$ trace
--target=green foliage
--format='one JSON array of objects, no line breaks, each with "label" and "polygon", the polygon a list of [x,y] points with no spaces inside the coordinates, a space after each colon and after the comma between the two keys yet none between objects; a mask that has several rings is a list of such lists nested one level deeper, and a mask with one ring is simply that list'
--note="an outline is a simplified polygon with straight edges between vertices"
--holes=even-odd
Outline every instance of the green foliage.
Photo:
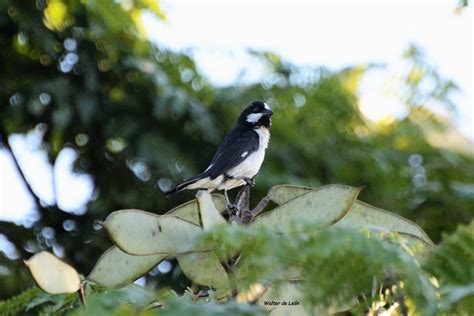
[{"label": "green foliage", "polygon": [[113,289],[105,291],[94,292],[92,289],[88,296],[87,303],[85,307],[77,310],[73,315],[128,315],[132,314],[143,315],[152,315],[157,314],[147,310],[151,303],[153,303],[156,298],[156,294],[148,289],[132,285],[121,289]]},{"label": "green foliage", "polygon": [[456,232],[452,235],[445,235],[441,244],[435,253],[432,261],[427,266],[430,271],[439,278],[441,282],[448,284],[467,284],[470,282],[474,281],[474,271],[471,265],[459,265],[455,261],[474,262],[474,222],[471,222],[470,225],[464,226],[459,226]]},{"label": "green foliage", "polygon": [[226,304],[218,304],[211,302],[193,302],[189,296],[185,296],[180,298],[175,297],[168,300],[162,311],[160,311],[160,315],[212,315],[218,316],[235,315],[242,316],[267,315],[260,307],[254,305],[240,304],[233,302]]},{"label": "green foliage", "polygon": [[430,261],[424,267],[438,279],[441,287],[441,308],[443,311],[459,313],[465,311],[474,312],[474,221],[466,226],[459,226],[455,233],[451,235],[445,235],[441,244],[436,250]]},{"label": "green foliage", "polygon": [[[30,255],[23,247],[28,243],[32,248],[51,249],[53,245],[59,246],[80,272],[89,272],[94,263],[84,258],[95,258],[109,246],[106,236],[92,227],[95,219],[104,217],[110,210],[124,208],[129,204],[144,209],[164,209],[168,202],[157,191],[157,180],[171,174],[170,167],[176,166],[191,173],[187,156],[181,156],[181,147],[193,140],[206,139],[203,149],[212,147],[217,139],[214,126],[214,119],[204,104],[210,103],[212,92],[194,68],[194,62],[187,56],[171,53],[153,46],[142,37],[135,22],[141,11],[157,5],[150,2],[134,2],[121,4],[115,1],[64,1],[46,2],[2,0],[0,4],[0,28],[1,58],[4,62],[0,66],[0,118],[2,146],[7,146],[8,135],[26,132],[40,140],[38,149],[46,153],[52,166],[62,148],[71,147],[79,154],[75,164],[75,171],[93,174],[96,198],[87,205],[87,213],[81,216],[63,212],[57,204],[49,205],[36,199],[39,216],[28,234],[22,233],[22,228],[9,227],[9,239],[15,244],[23,260]],[[20,265],[2,257],[1,262],[8,267],[14,282],[0,281],[1,296],[20,291],[19,277],[25,274]],[[36,238],[34,232],[41,232],[43,228],[55,230],[54,238],[50,243],[40,236]],[[74,232],[66,231],[62,225],[67,219],[74,222],[76,228]],[[174,126],[183,126],[183,133],[175,139]],[[47,22],[50,12],[57,21]],[[110,181],[110,174],[116,175],[118,181]],[[181,73],[191,73],[191,79],[183,77]],[[2,233],[7,224],[0,223]],[[82,245],[89,239],[87,250]],[[62,9],[65,16],[56,16]],[[189,152],[198,153],[197,147]]]},{"label": "green foliage", "polygon": [[[205,242],[214,245],[216,252],[224,259],[230,253],[241,252],[239,267],[233,276],[241,286],[241,291],[255,283],[283,285],[288,280],[287,272],[295,269],[299,271],[297,279],[302,281],[301,291],[304,305],[309,310],[318,309],[320,314],[336,310],[364,293],[369,298],[373,299],[381,282],[388,278],[389,284],[395,284],[402,279],[405,284],[404,298],[412,300],[421,314],[431,314],[436,306],[434,287],[430,285],[427,277],[412,258],[391,243],[379,239],[369,238],[365,235],[348,229],[331,228],[320,231],[314,229],[312,225],[303,224],[294,226],[290,237],[276,234],[264,229],[256,231],[234,227],[218,230],[204,237]],[[281,299],[285,299],[285,293],[280,293]]]},{"label": "green foliage", "polygon": [[38,300],[38,298],[43,292],[37,288],[31,288],[25,291],[18,295],[8,299],[4,301],[0,301],[0,311],[5,315],[16,315],[23,311],[26,311],[33,302]]},{"label": "green foliage", "polygon": [[16,296],[4,301],[0,301],[0,315],[27,315],[50,314],[60,311],[63,312],[70,310],[78,306],[77,296],[74,294],[68,294],[54,295],[41,291],[39,288],[33,287]]}]

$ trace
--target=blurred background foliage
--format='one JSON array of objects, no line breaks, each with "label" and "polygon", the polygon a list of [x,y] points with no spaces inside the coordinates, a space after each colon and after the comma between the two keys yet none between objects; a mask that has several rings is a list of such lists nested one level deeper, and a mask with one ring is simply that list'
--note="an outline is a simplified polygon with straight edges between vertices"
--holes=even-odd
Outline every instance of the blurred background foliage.
[{"label": "blurred background foliage", "polygon": [[[193,197],[191,191],[166,200],[162,192],[176,183],[205,169],[221,139],[235,123],[238,113],[249,101],[263,99],[274,109],[272,136],[266,159],[253,191],[253,203],[257,202],[272,185],[284,183],[318,186],[333,182],[366,187],[359,199],[398,213],[418,223],[436,243],[443,233],[452,233],[460,223],[469,223],[474,213],[474,160],[472,143],[459,136],[449,121],[431,111],[426,105],[434,100],[454,112],[456,107],[451,95],[457,88],[453,82],[444,78],[425,60],[422,50],[415,45],[410,46],[402,57],[409,66],[394,92],[406,105],[408,114],[405,118],[374,123],[364,118],[359,110],[357,90],[362,76],[377,65],[362,65],[336,71],[321,67],[304,67],[289,63],[271,52],[252,52],[268,70],[261,82],[253,84],[238,82],[228,87],[215,87],[201,75],[189,55],[169,51],[151,44],[140,21],[141,12],[149,11],[164,20],[164,15],[155,1],[69,0],[32,1],[0,0],[0,128],[2,149],[12,152],[8,137],[18,134],[34,134],[41,139],[38,147],[47,154],[49,162],[53,167],[60,152],[66,148],[76,151],[75,172],[91,175],[95,191],[84,215],[65,212],[56,204],[47,204],[27,185],[36,203],[38,216],[31,226],[25,227],[9,222],[0,222],[0,232],[15,246],[18,256],[12,259],[0,253],[0,300],[31,287],[33,281],[20,261],[41,249],[49,249],[63,257],[83,274],[88,274],[99,256],[111,243],[95,221],[102,220],[112,211],[125,208],[136,208],[160,214]],[[176,266],[170,274],[153,273],[146,276],[148,286],[170,286],[181,292],[188,283]],[[21,174],[28,185],[28,174]]]}]

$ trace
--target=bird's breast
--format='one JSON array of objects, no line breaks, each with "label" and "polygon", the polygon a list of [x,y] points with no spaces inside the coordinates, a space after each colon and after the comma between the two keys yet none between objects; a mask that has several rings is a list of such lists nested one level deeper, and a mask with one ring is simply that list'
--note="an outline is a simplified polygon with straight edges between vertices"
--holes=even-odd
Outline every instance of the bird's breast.
[{"label": "bird's breast", "polygon": [[253,130],[258,134],[259,138],[259,146],[257,151],[253,152],[246,157],[242,162],[227,172],[229,175],[235,177],[243,177],[252,178],[258,173],[261,166],[263,162],[265,155],[265,151],[268,146],[270,135],[268,129],[264,127],[260,127],[260,128]]},{"label": "bird's breast", "polygon": [[268,128],[262,126],[253,130],[258,134],[259,138],[259,143],[260,147],[263,147],[264,151],[268,146],[268,145],[270,137],[270,133]]}]

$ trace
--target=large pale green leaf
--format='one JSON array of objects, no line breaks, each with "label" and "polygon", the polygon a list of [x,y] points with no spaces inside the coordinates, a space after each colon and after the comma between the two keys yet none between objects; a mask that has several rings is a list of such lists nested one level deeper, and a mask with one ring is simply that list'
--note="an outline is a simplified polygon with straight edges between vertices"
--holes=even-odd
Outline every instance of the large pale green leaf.
[{"label": "large pale green leaf", "polygon": [[361,189],[342,185],[328,185],[305,193],[256,218],[253,224],[254,228],[264,226],[278,232],[287,232],[288,227],[287,223],[298,220],[313,223],[316,228],[325,227],[333,224],[342,218],[348,212]]},{"label": "large pale green leaf", "polygon": [[55,294],[72,293],[78,291],[80,287],[80,279],[78,273],[74,268],[58,259],[51,253],[44,251],[39,253],[38,253],[25,262],[38,286],[45,291],[51,294]]},{"label": "large pale green leaf", "polygon": [[[213,252],[204,252],[202,253],[193,253],[181,254],[176,257],[181,268],[186,276],[195,283],[216,289],[216,295],[223,296],[230,294],[230,283],[226,272],[218,258]],[[203,229],[208,229],[216,225],[228,223],[222,216],[216,207],[210,194],[206,191],[200,191],[196,194],[199,213]]]},{"label": "large pale green leaf", "polygon": [[176,256],[178,262],[184,274],[195,283],[216,289],[218,298],[230,294],[230,284],[228,276],[217,256],[212,252],[204,252],[200,253],[193,253],[183,254]]},{"label": "large pale green leaf", "polygon": [[207,191],[201,190],[196,195],[197,198],[202,227],[205,230],[209,229],[216,225],[222,224],[226,224],[227,222],[218,210],[214,204],[210,194]]},{"label": "large pale green leaf", "polygon": [[409,234],[418,237],[430,245],[433,245],[433,242],[419,226],[407,219],[402,217],[397,214],[380,209],[360,201],[355,201],[350,211],[339,221],[334,225],[341,227],[378,229],[376,230],[393,231]]},{"label": "large pale green leaf", "polygon": [[104,224],[110,236],[117,246],[127,253],[135,255],[144,255],[167,254],[173,255],[186,252],[195,251],[204,251],[208,249],[195,249],[194,241],[196,237],[203,230],[199,226],[174,216],[168,215],[158,215],[138,210],[122,210],[114,212],[108,216]]},{"label": "large pale green leaf", "polygon": [[[424,231],[416,224],[396,214],[370,205],[360,201],[356,200],[351,209],[342,219],[335,224],[336,226],[356,228],[374,228],[379,230],[392,231],[396,231],[400,233],[404,233],[416,236],[428,244],[433,246],[433,243]],[[314,188],[290,185],[276,185],[271,188],[268,195],[271,201],[279,205],[283,204],[314,189]]]},{"label": "large pale green leaf", "polygon": [[[198,207],[197,199],[194,199],[176,207],[167,212],[166,214],[175,216],[190,222],[196,225],[201,225],[199,212]],[[212,200],[219,213],[223,213],[226,209],[226,205],[224,196],[220,194],[212,194]]]},{"label": "large pale green leaf", "polygon": [[280,205],[286,203],[286,202],[295,198],[310,191],[315,190],[315,188],[284,184],[282,185],[277,185],[272,187],[269,191],[267,196],[270,200],[276,204]]},{"label": "large pale green leaf", "polygon": [[95,265],[92,271],[87,278],[88,279],[104,287],[120,287],[128,285],[154,267],[168,255],[163,254],[144,256],[136,256],[126,253],[116,246],[113,246],[103,253]]}]

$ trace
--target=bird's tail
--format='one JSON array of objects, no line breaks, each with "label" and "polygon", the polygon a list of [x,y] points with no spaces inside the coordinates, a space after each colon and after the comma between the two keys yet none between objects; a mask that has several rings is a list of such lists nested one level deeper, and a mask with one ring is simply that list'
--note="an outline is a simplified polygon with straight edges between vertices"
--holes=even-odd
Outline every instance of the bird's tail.
[{"label": "bird's tail", "polygon": [[201,175],[198,176],[193,178],[192,178],[178,185],[174,188],[166,192],[165,191],[165,196],[168,197],[186,189],[187,186],[192,184],[197,181],[201,179]]}]

